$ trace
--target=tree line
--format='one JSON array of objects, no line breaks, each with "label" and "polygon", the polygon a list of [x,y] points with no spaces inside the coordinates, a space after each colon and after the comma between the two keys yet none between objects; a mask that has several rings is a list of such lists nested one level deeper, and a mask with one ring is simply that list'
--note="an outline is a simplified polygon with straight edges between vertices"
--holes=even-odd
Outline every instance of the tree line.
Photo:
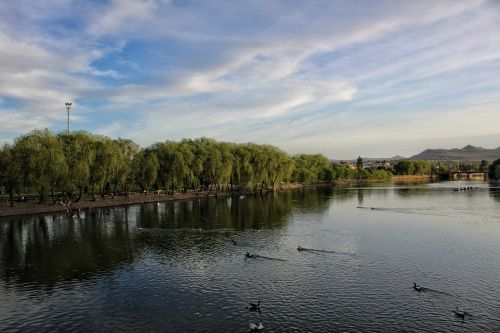
[{"label": "tree line", "polygon": [[260,191],[273,191],[280,183],[297,182],[310,183],[343,179],[390,179],[390,172],[381,171],[353,170],[345,166],[333,164],[322,154],[304,154],[291,156],[275,146],[249,143],[241,144],[221,142],[209,138],[185,139],[178,142],[174,141],[157,142],[144,149],[131,140],[119,138],[115,139],[82,131],[53,133],[46,129],[33,131],[15,139],[12,144],[5,144],[0,150],[0,185],[8,194],[12,206],[15,194],[28,193],[37,193],[39,203],[46,201],[49,196],[53,199],[58,195],[72,196],[74,201],[79,201],[84,194],[95,200],[97,195],[102,196],[119,193],[128,195],[132,188],[137,188],[146,195],[152,190],[159,190],[169,193],[191,190],[206,190],[216,193],[221,190]]},{"label": "tree line", "polygon": [[465,172],[488,172],[490,164],[490,162],[486,160],[478,161],[433,161],[433,162],[422,160],[403,160],[398,162],[394,166],[394,173],[398,175],[426,175],[460,171]]}]

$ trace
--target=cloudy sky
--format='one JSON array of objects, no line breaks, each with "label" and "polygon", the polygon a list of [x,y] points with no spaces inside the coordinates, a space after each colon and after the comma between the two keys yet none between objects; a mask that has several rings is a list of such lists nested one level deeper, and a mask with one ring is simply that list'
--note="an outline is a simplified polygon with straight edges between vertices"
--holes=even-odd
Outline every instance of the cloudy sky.
[{"label": "cloudy sky", "polygon": [[130,138],[145,146],[157,141],[205,136],[220,140],[274,144],[291,153],[322,153],[332,158],[352,158],[357,156],[388,157],[398,154],[410,156],[426,148],[454,148],[469,144],[491,148],[500,146],[500,0],[351,1],[347,0],[303,1],[285,0],[211,1],[187,0],[7,0],[0,2],[0,143],[37,128],[59,131],[66,128],[65,101],[73,102],[71,127],[111,136]]}]

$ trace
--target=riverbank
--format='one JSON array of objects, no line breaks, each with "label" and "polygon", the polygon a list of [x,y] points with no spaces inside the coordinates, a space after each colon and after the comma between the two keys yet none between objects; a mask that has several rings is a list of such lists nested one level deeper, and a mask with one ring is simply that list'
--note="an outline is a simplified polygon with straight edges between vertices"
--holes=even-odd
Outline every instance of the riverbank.
[{"label": "riverbank", "polygon": [[[157,202],[162,202],[186,200],[201,199],[209,197],[216,197],[215,192],[201,191],[189,191],[185,193],[166,194],[164,193],[148,193],[148,195],[142,195],[138,193],[131,193],[130,196],[105,196],[105,198],[97,197],[95,201],[87,198],[83,198],[78,202],[74,202],[67,206],[59,204],[45,203],[40,204],[35,202],[15,202],[13,207],[10,207],[8,202],[5,202],[0,205],[0,217],[44,214],[49,213],[62,213],[74,210],[90,209],[108,207]],[[282,184],[276,191],[283,191],[313,186],[299,183],[293,183],[289,184]],[[244,194],[242,192],[218,192],[217,195],[218,198]],[[259,191],[255,191],[254,193],[259,193]]]},{"label": "riverbank", "polygon": [[440,177],[437,175],[393,175],[392,178],[393,181],[410,180],[424,180],[433,179],[437,179]]},{"label": "riverbank", "polygon": [[[78,202],[73,202],[68,206],[64,206],[59,204],[30,202],[15,202],[14,207],[10,207],[8,202],[3,202],[0,206],[0,218],[12,216],[33,215],[52,213],[63,213],[74,210],[78,210],[138,204],[156,202],[162,202],[186,200],[201,199],[211,197],[216,197],[215,192],[201,191],[189,191],[185,193],[166,194],[164,193],[148,193],[148,195],[142,195],[138,193],[131,193],[130,196],[107,196],[103,199],[98,196],[95,201],[88,198],[83,198]],[[323,182],[311,184],[295,183],[280,184],[276,191],[284,191],[310,187],[327,186],[336,186],[340,187],[351,186],[363,186],[372,183],[386,182],[390,180],[347,179],[349,180],[338,180],[331,182]],[[253,192],[241,192],[237,191],[229,192],[217,192],[217,198],[246,194],[257,194],[261,192],[257,190]],[[400,181],[405,180],[429,179],[429,176],[394,176],[392,180]]]}]

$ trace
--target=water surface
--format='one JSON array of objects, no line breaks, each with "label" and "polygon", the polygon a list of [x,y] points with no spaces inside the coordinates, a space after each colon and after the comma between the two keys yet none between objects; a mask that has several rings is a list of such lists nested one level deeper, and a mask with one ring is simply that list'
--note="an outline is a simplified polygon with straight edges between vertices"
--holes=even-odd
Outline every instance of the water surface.
[{"label": "water surface", "polygon": [[[266,332],[500,332],[500,189],[487,183],[444,182],[417,185],[390,184],[359,188],[322,188],[263,195],[139,205],[27,218],[0,219],[0,332],[30,331],[43,332],[61,331],[172,332],[248,332],[250,322],[262,321]],[[262,300],[262,313],[247,311],[246,304]],[[452,311],[457,306],[471,314],[463,320],[455,317]],[[474,191],[453,192],[453,187],[476,186]],[[413,281],[428,289],[420,293],[411,289]],[[246,251],[257,256],[245,258]],[[309,250],[297,251],[298,245]]]}]

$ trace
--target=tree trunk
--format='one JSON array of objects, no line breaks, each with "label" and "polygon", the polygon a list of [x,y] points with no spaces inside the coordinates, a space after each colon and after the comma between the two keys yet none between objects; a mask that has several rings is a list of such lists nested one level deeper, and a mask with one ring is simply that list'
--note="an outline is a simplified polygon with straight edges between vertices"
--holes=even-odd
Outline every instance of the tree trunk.
[{"label": "tree trunk", "polygon": [[13,189],[9,189],[9,193],[10,207],[13,207],[14,205],[14,194]]},{"label": "tree trunk", "polygon": [[38,204],[40,204],[44,202],[44,189],[42,186],[40,193],[39,201]]},{"label": "tree trunk", "polygon": [[75,201],[75,202],[79,202],[82,196],[83,189],[82,186],[78,186],[79,190],[79,194],[78,197]]}]

